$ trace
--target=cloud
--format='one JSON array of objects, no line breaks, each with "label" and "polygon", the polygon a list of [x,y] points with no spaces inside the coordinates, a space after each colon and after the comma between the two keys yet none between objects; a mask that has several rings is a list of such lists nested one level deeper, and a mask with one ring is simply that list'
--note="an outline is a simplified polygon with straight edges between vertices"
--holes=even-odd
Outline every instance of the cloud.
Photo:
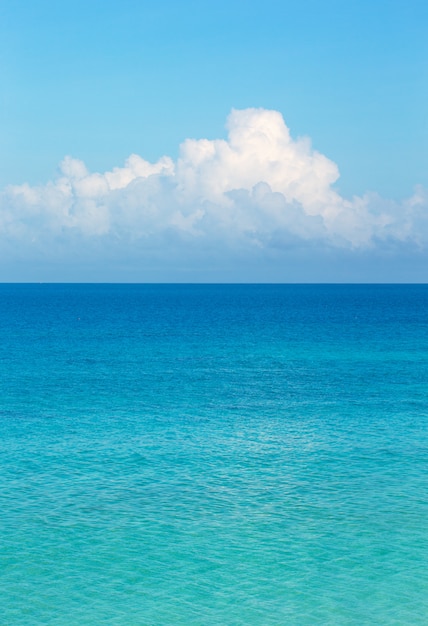
[{"label": "cloud", "polygon": [[373,193],[349,199],[342,197],[335,188],[339,173],[337,165],[313,148],[308,137],[293,139],[280,113],[262,109],[232,110],[227,122],[228,136],[226,140],[188,139],[183,142],[176,162],[165,156],[153,164],[136,155],[131,155],[123,166],[104,173],[90,173],[82,161],[68,156],[62,161],[57,179],[40,186],[21,185],[5,187],[0,197],[0,241],[8,250],[49,249],[54,256],[83,246],[92,247],[101,255],[114,248],[117,254],[143,254],[167,257],[171,248],[188,256],[190,251],[198,250],[199,258],[214,251],[246,251],[247,255],[285,251],[295,248],[311,250],[315,247],[357,252],[403,245],[424,250],[428,242],[427,214],[428,198],[425,189],[416,188],[414,195],[400,203],[385,200]]}]

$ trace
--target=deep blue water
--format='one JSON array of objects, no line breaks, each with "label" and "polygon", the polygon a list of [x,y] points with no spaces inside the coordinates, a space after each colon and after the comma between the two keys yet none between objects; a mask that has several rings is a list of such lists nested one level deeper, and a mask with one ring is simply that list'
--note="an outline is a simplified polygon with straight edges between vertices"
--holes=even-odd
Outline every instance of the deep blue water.
[{"label": "deep blue water", "polygon": [[261,625],[428,625],[428,285],[0,285],[0,560],[0,623],[7,625]]}]

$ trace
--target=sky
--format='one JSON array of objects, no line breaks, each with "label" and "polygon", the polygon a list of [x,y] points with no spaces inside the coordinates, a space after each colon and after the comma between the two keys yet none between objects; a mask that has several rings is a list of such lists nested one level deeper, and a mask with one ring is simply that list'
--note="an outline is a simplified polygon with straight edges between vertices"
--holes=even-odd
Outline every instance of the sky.
[{"label": "sky", "polygon": [[428,282],[428,3],[424,0],[298,0],[217,0],[214,4],[193,1],[75,0],[71,4],[52,0],[1,0],[0,11],[0,281],[215,282]]}]

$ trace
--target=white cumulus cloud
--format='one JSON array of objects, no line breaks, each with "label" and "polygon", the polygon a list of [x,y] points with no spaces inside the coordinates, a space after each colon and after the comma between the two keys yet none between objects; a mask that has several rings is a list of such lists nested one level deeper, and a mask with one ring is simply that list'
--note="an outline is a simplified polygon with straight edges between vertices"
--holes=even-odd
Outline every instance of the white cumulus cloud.
[{"label": "white cumulus cloud", "polygon": [[262,109],[232,110],[227,122],[228,136],[226,140],[186,139],[181,146],[177,162],[166,156],[153,164],[138,155],[131,155],[123,166],[103,173],[89,172],[82,161],[68,156],[64,158],[57,178],[43,185],[31,186],[27,184],[6,187],[0,195],[0,240],[15,246],[28,243],[64,248],[71,242],[100,242],[122,242],[127,250],[134,247],[157,251],[173,242],[177,246],[213,249],[265,250],[317,244],[335,249],[362,250],[395,243],[425,248],[427,244],[427,192],[418,187],[412,197],[400,203],[385,200],[372,193],[349,199],[342,197],[334,186],[339,177],[338,165],[313,148],[308,138],[293,139],[280,113]]}]

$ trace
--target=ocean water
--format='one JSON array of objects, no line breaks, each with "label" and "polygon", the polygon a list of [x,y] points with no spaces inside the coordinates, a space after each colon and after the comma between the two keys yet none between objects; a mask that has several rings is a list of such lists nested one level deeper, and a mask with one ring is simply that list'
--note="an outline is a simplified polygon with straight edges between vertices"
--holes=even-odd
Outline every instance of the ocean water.
[{"label": "ocean water", "polygon": [[258,285],[0,285],[0,623],[8,626],[29,625],[223,625],[428,625],[428,286]]}]

